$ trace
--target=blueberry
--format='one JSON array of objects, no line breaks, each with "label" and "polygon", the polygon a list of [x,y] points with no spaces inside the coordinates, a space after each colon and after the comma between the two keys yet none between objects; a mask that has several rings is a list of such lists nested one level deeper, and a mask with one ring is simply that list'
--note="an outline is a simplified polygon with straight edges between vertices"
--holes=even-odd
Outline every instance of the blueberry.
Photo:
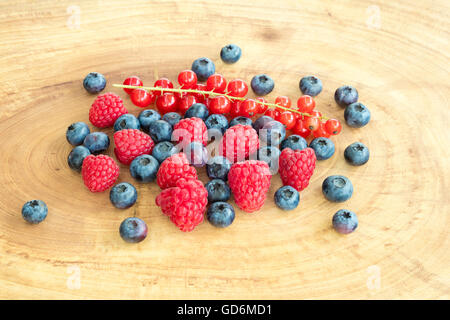
[{"label": "blueberry", "polygon": [[335,146],[333,142],[328,138],[323,137],[319,137],[312,140],[309,146],[311,148],[314,150],[317,160],[325,160],[330,158],[334,154],[335,150]]},{"label": "blueberry", "polygon": [[114,132],[119,131],[125,129],[140,129],[140,124],[139,120],[133,115],[128,113],[124,114],[117,119],[114,124]]},{"label": "blueberry", "polygon": [[232,119],[229,124],[229,127],[231,127],[238,124],[245,125],[247,125],[252,126],[253,124],[251,119],[247,117],[241,116],[239,116]]},{"label": "blueberry", "polygon": [[354,87],[350,86],[340,86],[335,92],[334,98],[338,105],[342,106],[340,107],[345,107],[357,101],[358,99],[358,93],[356,89]]},{"label": "blueberry", "polygon": [[220,201],[224,201],[224,202],[228,201],[231,195],[231,190],[227,183],[223,180],[219,179],[214,179],[205,184],[205,187],[208,193],[208,203],[211,203]]},{"label": "blueberry", "polygon": [[180,121],[182,117],[181,115],[175,112],[169,112],[164,115],[162,119],[163,120],[169,123],[172,127]]},{"label": "blueberry", "polygon": [[150,155],[142,155],[137,157],[131,162],[129,170],[132,177],[139,182],[143,183],[147,183],[155,180],[159,167],[159,163],[157,159]]},{"label": "blueberry", "polygon": [[277,173],[278,171],[278,160],[281,153],[280,149],[274,146],[264,146],[257,150],[257,159],[266,162],[269,166],[270,171],[272,175]]},{"label": "blueberry", "polygon": [[33,224],[37,224],[41,222],[47,217],[48,211],[47,205],[42,201],[40,200],[32,200],[25,203],[22,208],[22,215],[24,219],[28,222]]},{"label": "blueberry", "polygon": [[299,83],[299,87],[302,93],[313,97],[318,95],[322,90],[323,89],[322,82],[320,79],[314,76],[310,75],[302,78]]},{"label": "blueberry", "polygon": [[353,232],[358,226],[358,219],[355,213],[349,210],[347,210],[341,209],[335,213],[332,219],[332,224],[335,230],[340,233],[343,234],[348,234]]},{"label": "blueberry", "polygon": [[157,143],[164,141],[171,141],[171,137],[172,133],[173,130],[171,125],[167,122],[163,120],[157,120],[151,123],[150,123],[148,132],[154,142]]},{"label": "blueberry", "polygon": [[84,140],[84,146],[87,147],[92,154],[98,154],[105,151],[109,148],[110,142],[109,136],[102,132],[95,132],[88,134]]},{"label": "blueberry", "polygon": [[209,78],[208,77],[215,73],[215,64],[209,58],[203,57],[195,60],[192,65],[191,69],[195,72],[199,81],[205,81]]},{"label": "blueberry", "polygon": [[174,154],[178,152],[178,150],[171,142],[167,141],[163,141],[155,145],[152,151],[152,156],[160,163],[161,163],[166,159]]},{"label": "blueberry", "polygon": [[134,205],[137,199],[137,192],[134,186],[129,183],[124,182],[116,185],[110,190],[110,200],[113,205],[117,208],[121,209],[125,209],[130,207]]},{"label": "blueberry", "polygon": [[80,172],[82,167],[83,161],[87,156],[91,154],[91,153],[88,148],[87,148],[83,146],[77,146],[69,153],[68,158],[68,164],[70,168],[78,172]]},{"label": "blueberry", "polygon": [[200,103],[196,103],[189,107],[188,109],[185,113],[184,118],[189,118],[196,117],[201,119],[204,121],[205,121],[209,114],[208,108],[207,108],[205,104]]},{"label": "blueberry", "polygon": [[368,162],[370,154],[369,150],[363,143],[359,142],[355,142],[347,147],[344,152],[344,156],[348,163],[355,166],[359,166],[364,164]]},{"label": "blueberry", "polygon": [[121,224],[119,229],[120,235],[124,241],[131,243],[137,243],[143,241],[146,237],[148,232],[148,228],[145,222],[139,218],[135,217],[131,217],[124,220]]},{"label": "blueberry", "polygon": [[191,143],[184,149],[184,153],[185,153],[190,164],[196,167],[203,167],[206,163],[208,159],[208,154],[207,150],[203,145],[203,144],[195,141]]},{"label": "blueberry", "polygon": [[221,49],[220,56],[221,58],[224,62],[229,64],[237,62],[240,59],[242,52],[240,47],[234,44],[229,44]]},{"label": "blueberry", "polygon": [[105,77],[101,74],[96,72],[91,72],[93,73],[90,73],[85,77],[83,81],[83,85],[86,90],[88,92],[93,94],[98,93],[104,89],[106,85],[106,81]]},{"label": "blueberry", "polygon": [[326,199],[333,202],[343,202],[351,198],[353,191],[353,186],[351,182],[347,177],[339,175],[334,175],[326,178],[323,182],[322,187],[322,191]]},{"label": "blueberry", "polygon": [[308,147],[307,141],[301,136],[293,134],[288,137],[281,142],[280,149],[282,150],[286,148],[289,148],[293,150],[302,150]]},{"label": "blueberry", "polygon": [[347,106],[344,113],[344,117],[346,121],[347,124],[351,127],[356,128],[360,128],[364,126],[370,121],[371,115],[371,114],[368,108],[361,103],[357,102],[351,104]]},{"label": "blueberry", "polygon": [[216,227],[222,228],[227,227],[233,223],[235,217],[235,213],[233,207],[229,204],[225,202],[213,202],[209,207],[207,211],[207,218],[210,223]]},{"label": "blueberry", "polygon": [[275,203],[280,209],[287,210],[291,210],[296,209],[298,205],[300,200],[300,196],[298,191],[294,188],[290,186],[283,186],[276,191],[274,197]]},{"label": "blueberry", "polygon": [[229,180],[228,179],[228,173],[230,169],[232,164],[231,163],[228,159],[222,156],[215,156],[208,161],[206,165],[207,174],[210,179],[221,179],[225,181]]},{"label": "blueberry", "polygon": [[148,109],[141,111],[138,117],[138,119],[140,123],[141,128],[143,131],[148,133],[150,124],[153,122],[161,119],[161,115],[156,111],[152,109]]},{"label": "blueberry", "polygon": [[66,138],[69,143],[75,146],[82,145],[85,138],[90,132],[90,130],[87,124],[83,122],[78,122],[71,124],[67,129],[66,134]]},{"label": "blueberry", "polygon": [[262,128],[259,132],[260,133],[259,138],[268,145],[272,145],[275,146],[279,145],[282,140],[284,140],[286,133],[285,126],[281,123],[279,121],[273,120],[274,121],[267,122]]},{"label": "blueberry", "polygon": [[269,122],[274,120],[272,117],[263,115],[264,116],[259,117],[253,124],[253,127],[257,132],[259,135],[259,130],[262,129],[265,124]]},{"label": "blueberry", "polygon": [[217,137],[220,141],[220,139],[226,130],[229,126],[229,125],[228,121],[226,117],[220,114],[212,114],[205,120],[205,124],[208,130],[208,138],[211,140],[216,140]]},{"label": "blueberry", "polygon": [[269,94],[274,88],[274,83],[273,79],[269,76],[265,74],[261,74],[253,77],[251,81],[251,87],[255,94],[261,96]]}]

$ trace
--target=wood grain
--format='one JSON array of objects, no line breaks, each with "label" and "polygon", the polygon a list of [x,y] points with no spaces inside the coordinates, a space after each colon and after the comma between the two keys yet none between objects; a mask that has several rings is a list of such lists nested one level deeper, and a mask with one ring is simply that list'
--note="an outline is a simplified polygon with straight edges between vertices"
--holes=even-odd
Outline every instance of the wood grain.
[{"label": "wood grain", "polygon": [[[319,298],[380,299],[405,298],[450,299],[449,172],[449,15],[448,1],[363,1],[132,1],[39,1],[17,0],[0,3],[1,80],[0,107],[0,298],[22,299],[63,298]],[[179,71],[190,67],[191,61],[201,56],[211,57],[216,62],[217,70],[229,79],[239,77],[248,81],[257,73],[269,73],[277,84],[270,100],[281,94],[295,99],[299,96],[298,81],[303,75],[314,74],[323,79],[324,89],[317,99],[318,109],[327,115],[343,120],[343,111],[334,103],[333,92],[339,85],[350,84],[358,88],[361,100],[372,111],[372,122],[361,130],[344,127],[343,133],[335,138],[336,154],[329,160],[318,163],[309,188],[301,193],[301,204],[295,212],[282,212],[275,207],[271,197],[281,184],[278,176],[274,177],[266,207],[252,216],[238,211],[235,223],[223,231],[204,223],[188,235],[178,231],[153,203],[159,191],[156,184],[137,185],[139,196],[138,205],[123,211],[112,208],[107,193],[91,195],[78,175],[67,167],[66,158],[71,149],[64,136],[67,125],[76,121],[88,121],[88,110],[94,98],[82,89],[82,80],[89,71],[104,73],[108,80],[107,90],[125,95],[110,86],[130,75],[138,75],[148,84],[153,83],[156,74],[175,80]],[[343,174],[351,179],[355,188],[354,197],[344,204],[329,203],[321,194],[321,182],[330,174]],[[119,238],[118,227],[123,219],[134,214],[149,224],[149,237],[140,245],[128,245]],[[352,209],[359,215],[360,226],[354,234],[342,237],[331,229],[331,216],[340,208]],[[47,220],[36,227],[24,223],[20,214],[21,204],[34,197],[44,200],[50,208]],[[371,149],[371,159],[365,166],[356,168],[347,165],[342,155],[346,146],[356,140],[365,143]],[[237,42],[243,49],[242,59],[234,65],[224,65],[219,58],[220,47]],[[132,181],[126,167],[122,166],[120,181]],[[126,97],[125,104],[134,115],[140,111]]]}]

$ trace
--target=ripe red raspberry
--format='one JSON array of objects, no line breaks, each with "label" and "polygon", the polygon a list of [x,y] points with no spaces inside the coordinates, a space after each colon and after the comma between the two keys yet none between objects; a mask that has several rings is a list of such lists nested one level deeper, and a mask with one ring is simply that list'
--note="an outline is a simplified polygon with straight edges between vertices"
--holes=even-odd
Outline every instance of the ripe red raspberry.
[{"label": "ripe red raspberry", "polygon": [[91,192],[101,192],[106,190],[112,186],[118,178],[119,174],[119,167],[116,163],[111,157],[104,155],[100,155],[96,156],[90,155],[84,159],[82,167],[82,177],[85,184]]},{"label": "ripe red raspberry", "polygon": [[207,128],[202,119],[194,117],[180,120],[177,124],[174,125],[174,129],[172,135],[174,141],[179,142],[183,142],[184,145],[187,145],[188,143],[196,141],[201,143],[206,146],[207,142]]},{"label": "ripe red raspberry", "polygon": [[281,153],[279,160],[279,171],[283,184],[291,186],[299,191],[305,189],[308,185],[315,168],[316,158],[314,150],[310,148],[308,148],[301,150],[293,150],[289,148],[285,148]]},{"label": "ripe red raspberry", "polygon": [[263,205],[270,186],[271,174],[267,163],[263,161],[253,160],[246,161],[233,164],[228,175],[229,185],[233,194],[236,203],[242,211],[251,212],[259,210]]},{"label": "ripe red raspberry", "polygon": [[233,126],[226,130],[219,147],[220,154],[228,158],[232,162],[242,161],[248,158],[250,154],[252,154],[259,149],[259,141],[257,133],[251,126],[238,124]]},{"label": "ripe red raspberry", "polygon": [[137,157],[144,154],[150,154],[154,146],[154,143],[150,136],[141,131],[137,129],[124,129],[114,133],[114,138],[115,146],[114,151],[117,158],[122,164],[128,165]]},{"label": "ripe red raspberry", "polygon": [[89,119],[94,126],[101,128],[113,126],[117,118],[124,114],[128,113],[127,109],[123,106],[123,100],[117,95],[113,93],[107,93],[97,96],[90,109],[89,114]]},{"label": "ripe red raspberry", "polygon": [[186,179],[182,178],[177,181],[175,186],[164,190],[156,197],[156,204],[161,207],[164,214],[170,217],[171,221],[182,231],[187,232],[191,231],[199,224],[203,221],[204,214],[207,203],[207,199],[208,193],[201,181],[194,179]]},{"label": "ripe red raspberry", "polygon": [[197,179],[197,173],[194,167],[191,167],[185,154],[183,153],[179,153],[173,155],[162,162],[158,170],[157,175],[157,183],[161,189],[170,188],[175,186],[178,179],[182,178],[191,179]]}]

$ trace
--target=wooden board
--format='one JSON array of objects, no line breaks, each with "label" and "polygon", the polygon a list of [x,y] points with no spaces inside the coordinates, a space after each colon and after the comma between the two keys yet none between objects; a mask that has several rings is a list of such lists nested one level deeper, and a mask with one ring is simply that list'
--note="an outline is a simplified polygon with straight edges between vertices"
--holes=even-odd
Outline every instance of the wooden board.
[{"label": "wooden board", "polygon": [[[449,5],[448,1],[422,1],[413,5],[408,1],[212,1],[134,1],[131,7],[127,1],[15,1],[0,3],[1,80],[0,107],[0,298],[277,298],[370,298],[405,298],[450,299],[449,175]],[[273,101],[277,95],[288,95],[295,101],[299,95],[298,82],[303,75],[314,74],[322,79],[325,88],[317,98],[318,110],[343,121],[343,111],[333,100],[334,89],[343,84],[354,85],[359,90],[360,100],[370,108],[373,120],[363,129],[344,128],[343,133],[334,139],[337,151],[330,160],[319,162],[308,189],[302,192],[300,208],[292,212],[283,212],[274,207],[273,194],[281,184],[278,176],[274,177],[266,205],[259,213],[251,215],[239,211],[232,226],[222,231],[205,222],[192,233],[182,233],[161,213],[154,200],[159,191],[157,184],[137,185],[139,200],[134,207],[123,211],[112,208],[107,192],[93,195],[84,186],[80,176],[69,169],[65,160],[71,148],[65,139],[65,130],[71,122],[88,120],[88,110],[94,98],[82,89],[82,80],[89,71],[104,73],[108,80],[107,90],[122,94],[131,113],[139,113],[122,91],[111,86],[130,75],[138,75],[148,84],[152,84],[156,74],[175,80],[178,72],[189,67],[193,60],[203,55],[216,61],[217,70],[228,79],[239,77],[249,82],[254,74],[269,73],[277,84],[268,99]],[[354,196],[344,204],[329,203],[321,194],[321,182],[331,174],[343,174],[351,179],[355,188]],[[128,245],[119,238],[118,227],[123,219],[134,214],[149,224],[149,236],[142,244]],[[359,216],[360,226],[354,234],[342,237],[331,229],[331,217],[340,208],[353,209]],[[37,197],[49,205],[49,216],[41,225],[31,226],[22,221],[20,210],[24,202]],[[369,145],[372,157],[364,167],[350,167],[342,157],[345,147],[356,140]],[[229,43],[241,45],[243,58],[235,65],[224,65],[219,58],[220,48]],[[126,167],[122,166],[120,181],[132,181]]]}]

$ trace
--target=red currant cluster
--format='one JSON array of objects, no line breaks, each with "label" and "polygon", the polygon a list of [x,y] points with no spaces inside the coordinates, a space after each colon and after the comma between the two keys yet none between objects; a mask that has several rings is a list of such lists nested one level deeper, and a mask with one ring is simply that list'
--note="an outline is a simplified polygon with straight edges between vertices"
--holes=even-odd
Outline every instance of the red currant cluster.
[{"label": "red currant cluster", "polygon": [[[152,87],[143,87],[143,82],[136,76],[127,78],[123,83],[124,90],[129,94],[134,105],[144,108],[154,103],[161,114],[172,112],[178,112],[183,115],[194,103],[204,103],[208,108],[210,114],[223,114],[233,118],[239,116],[252,117],[258,114],[269,116],[285,125],[286,129],[305,138],[312,136],[316,138],[340,134],[342,127],[338,119],[326,119],[319,111],[315,110],[315,101],[311,96],[303,95],[297,101],[297,109],[291,108],[291,98],[284,96],[277,97],[274,104],[267,102],[262,96],[254,99],[244,97],[248,94],[248,85],[242,79],[235,79],[229,82],[220,74],[213,74],[207,79],[206,84],[198,83],[196,74],[190,70],[183,70],[178,76],[179,89],[174,89],[173,83],[165,78],[158,79]],[[127,86],[141,87],[143,88],[131,88]]]}]

